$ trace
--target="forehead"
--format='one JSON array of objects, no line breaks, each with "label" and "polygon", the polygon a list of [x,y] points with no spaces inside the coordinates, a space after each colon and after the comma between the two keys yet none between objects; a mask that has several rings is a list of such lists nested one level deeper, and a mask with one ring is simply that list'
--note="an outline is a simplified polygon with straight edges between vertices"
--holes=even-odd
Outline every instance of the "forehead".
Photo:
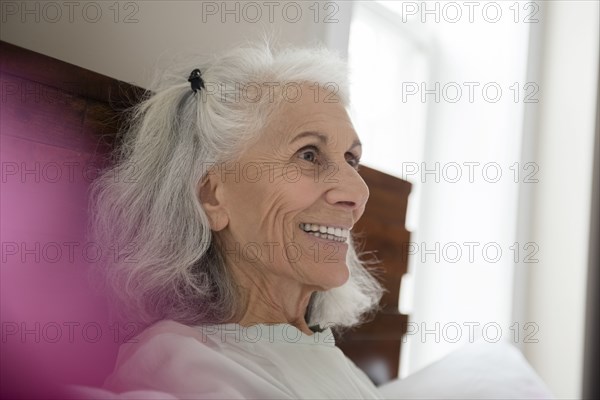
[{"label": "forehead", "polygon": [[[264,134],[265,138],[271,142],[286,145],[294,138],[301,133],[309,131],[322,133],[328,137],[330,144],[349,145],[359,138],[341,100],[331,92],[322,88],[318,89],[314,86],[302,85],[298,101],[291,101],[284,97],[282,105],[272,117]],[[289,96],[291,98],[297,94],[292,94],[291,88]]]}]

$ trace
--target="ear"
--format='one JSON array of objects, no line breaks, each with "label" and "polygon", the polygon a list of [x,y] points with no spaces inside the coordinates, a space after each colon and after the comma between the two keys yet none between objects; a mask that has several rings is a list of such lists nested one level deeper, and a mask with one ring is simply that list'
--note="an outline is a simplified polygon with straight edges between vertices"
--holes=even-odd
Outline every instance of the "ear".
[{"label": "ear", "polygon": [[211,230],[215,231],[219,231],[223,229],[228,225],[229,219],[223,200],[223,184],[215,173],[211,170],[200,183],[198,189],[199,200],[203,208],[207,214],[210,220]]}]

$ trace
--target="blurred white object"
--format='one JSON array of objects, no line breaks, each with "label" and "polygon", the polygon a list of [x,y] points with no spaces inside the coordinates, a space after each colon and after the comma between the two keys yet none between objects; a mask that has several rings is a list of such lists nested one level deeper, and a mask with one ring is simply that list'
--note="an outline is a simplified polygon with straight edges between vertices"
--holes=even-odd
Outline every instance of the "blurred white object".
[{"label": "blurred white object", "polygon": [[518,349],[511,344],[503,342],[493,343],[478,341],[471,344],[467,344],[438,361],[403,379],[393,381],[379,387],[384,397],[390,399],[406,398],[417,399],[441,398],[450,399],[553,399],[554,397],[547,387],[535,372]]},{"label": "blurred white object", "polygon": [[178,400],[173,396],[163,392],[144,390],[131,391],[118,394],[100,388],[72,385],[71,385],[66,388],[66,395],[68,399],[78,399],[93,400],[97,399],[108,400],[138,400],[142,399],[147,400]]}]

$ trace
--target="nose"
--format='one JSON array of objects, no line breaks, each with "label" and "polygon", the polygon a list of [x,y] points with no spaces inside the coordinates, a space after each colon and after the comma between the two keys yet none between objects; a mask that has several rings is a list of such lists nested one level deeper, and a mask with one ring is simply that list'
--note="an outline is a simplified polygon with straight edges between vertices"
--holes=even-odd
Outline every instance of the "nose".
[{"label": "nose", "polygon": [[328,179],[330,186],[325,195],[328,203],[337,207],[343,207],[352,211],[358,210],[361,213],[354,219],[358,219],[362,213],[369,197],[369,191],[368,187],[356,169],[350,166],[346,161],[338,167],[334,166],[334,173],[331,173]]}]

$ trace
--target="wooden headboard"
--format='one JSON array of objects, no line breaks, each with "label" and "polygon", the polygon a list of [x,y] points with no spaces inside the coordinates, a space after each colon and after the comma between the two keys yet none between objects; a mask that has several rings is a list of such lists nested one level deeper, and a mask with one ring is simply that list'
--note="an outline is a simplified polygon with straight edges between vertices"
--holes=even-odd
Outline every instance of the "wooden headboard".
[{"label": "wooden headboard", "polygon": [[[2,98],[1,127],[3,160],[9,169],[5,171],[3,165],[3,177],[13,178],[26,161],[32,165],[38,163],[69,165],[68,171],[74,175],[74,181],[65,187],[60,185],[48,186],[40,197],[51,196],[68,203],[68,209],[83,221],[87,203],[86,190],[94,172],[90,165],[102,167],[106,161],[106,156],[116,143],[115,137],[120,121],[119,111],[141,97],[144,90],[94,72],[0,41]],[[375,315],[373,320],[337,339],[338,346],[378,385],[395,378],[398,374],[402,335],[406,332],[406,317],[398,313],[398,300],[401,276],[407,271],[407,257],[401,253],[410,236],[405,227],[407,203],[411,187],[409,182],[363,166],[360,172],[370,189],[370,198],[364,215],[352,231],[365,237],[363,251],[376,251],[375,256],[381,261],[382,281],[387,291],[382,301],[382,311]],[[18,228],[3,227],[3,234],[15,238],[24,230],[40,228],[34,223],[24,225],[21,220]],[[98,353],[100,370],[109,371],[117,354]],[[19,276],[3,266],[3,282],[19,285]],[[68,267],[61,271],[67,274],[79,274],[76,282],[83,284],[83,274]],[[83,231],[85,223],[74,220],[75,231]],[[32,173],[55,174],[53,169]],[[88,380],[83,384],[98,384],[102,382]],[[54,234],[49,230],[46,235],[50,237]]]},{"label": "wooden headboard", "polygon": [[360,235],[364,243],[363,251],[372,252],[381,263],[376,266],[384,272],[379,279],[387,290],[380,303],[382,310],[375,315],[373,320],[346,334],[336,341],[337,346],[364,371],[376,385],[380,385],[398,377],[402,337],[406,333],[408,317],[399,313],[399,299],[401,278],[407,271],[408,258],[406,252],[406,245],[410,240],[410,234],[405,227],[407,207],[411,184],[401,179],[370,168],[362,167],[359,172],[369,187],[370,195],[364,214],[354,227],[353,232]]}]

